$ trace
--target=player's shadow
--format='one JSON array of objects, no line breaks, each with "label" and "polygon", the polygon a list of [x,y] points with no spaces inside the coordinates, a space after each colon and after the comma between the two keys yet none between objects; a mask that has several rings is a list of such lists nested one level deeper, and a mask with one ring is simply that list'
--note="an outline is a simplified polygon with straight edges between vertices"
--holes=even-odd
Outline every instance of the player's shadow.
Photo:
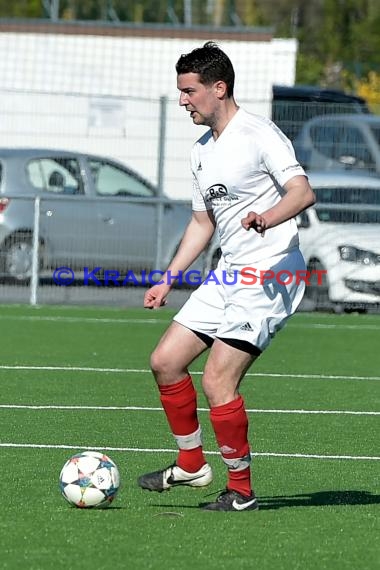
[{"label": "player's shadow", "polygon": [[258,497],[259,505],[260,510],[273,510],[282,508],[297,507],[339,506],[352,506],[361,505],[380,504],[380,495],[375,495],[367,491],[359,490],[346,490],[342,491],[332,490],[330,491],[323,491],[307,494],[276,496],[265,496]]},{"label": "player's shadow", "polygon": [[[300,507],[342,506],[352,506],[376,504],[380,504],[380,495],[375,495],[367,491],[359,490],[350,490],[340,491],[333,490],[329,491],[323,491],[306,494],[276,496],[258,496],[259,511],[270,510],[275,510],[283,508]],[[174,508],[191,509],[198,509],[201,504],[215,500],[218,493],[210,493],[204,497],[202,502],[198,504],[192,504],[177,502],[175,504],[157,503],[150,505],[152,507],[170,508],[172,512]],[[171,512],[166,514],[177,514]]]}]

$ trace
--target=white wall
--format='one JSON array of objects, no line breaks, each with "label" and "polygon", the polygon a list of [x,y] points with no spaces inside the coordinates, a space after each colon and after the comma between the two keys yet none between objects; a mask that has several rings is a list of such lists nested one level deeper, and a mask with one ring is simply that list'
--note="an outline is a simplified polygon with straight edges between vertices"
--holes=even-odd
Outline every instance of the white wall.
[{"label": "white wall", "polygon": [[[202,134],[202,128],[194,126],[186,113],[179,107],[176,87],[175,64],[179,55],[203,44],[204,40],[191,39],[137,38],[100,36],[24,33],[0,33],[0,146],[33,146],[72,149],[112,156],[130,165],[156,183],[160,98],[164,94],[169,98],[165,170],[165,192],[174,198],[189,198],[191,194],[189,154],[192,143]],[[225,40],[217,42],[232,60],[236,73],[235,95],[238,102],[251,111],[270,116],[271,87],[273,83],[293,85],[294,81],[297,44],[294,40],[273,39],[269,41],[249,41]]]}]

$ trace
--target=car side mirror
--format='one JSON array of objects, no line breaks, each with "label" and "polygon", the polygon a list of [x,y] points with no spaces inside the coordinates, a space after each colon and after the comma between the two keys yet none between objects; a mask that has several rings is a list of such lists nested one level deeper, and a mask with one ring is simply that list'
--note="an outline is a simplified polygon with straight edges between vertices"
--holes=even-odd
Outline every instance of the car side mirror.
[{"label": "car side mirror", "polygon": [[355,167],[359,168],[363,168],[366,166],[365,165],[364,161],[352,155],[340,155],[338,161],[348,169],[351,168]]},{"label": "car side mirror", "polygon": [[298,215],[295,217],[296,223],[298,228],[306,228],[310,227],[310,222],[308,214],[306,212],[302,212],[302,213]]}]

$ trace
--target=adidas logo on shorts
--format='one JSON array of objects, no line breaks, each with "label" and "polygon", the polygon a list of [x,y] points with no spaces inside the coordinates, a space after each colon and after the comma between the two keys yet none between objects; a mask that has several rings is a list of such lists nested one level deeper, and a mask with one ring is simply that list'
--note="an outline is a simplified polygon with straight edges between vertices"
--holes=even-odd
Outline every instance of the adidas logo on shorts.
[{"label": "adidas logo on shorts", "polygon": [[244,324],[240,327],[240,330],[250,331],[254,331],[253,330],[249,322],[248,322]]}]

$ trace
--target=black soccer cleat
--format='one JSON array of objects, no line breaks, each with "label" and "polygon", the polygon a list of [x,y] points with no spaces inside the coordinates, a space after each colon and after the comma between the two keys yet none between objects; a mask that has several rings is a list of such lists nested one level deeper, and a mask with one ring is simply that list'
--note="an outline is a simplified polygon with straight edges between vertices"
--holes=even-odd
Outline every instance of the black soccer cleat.
[{"label": "black soccer cleat", "polygon": [[210,511],[227,511],[232,512],[258,510],[259,506],[255,495],[245,496],[234,490],[225,489],[218,497],[215,502],[206,503],[202,503],[199,505],[203,510]]},{"label": "black soccer cleat", "polygon": [[186,472],[174,463],[165,469],[142,475],[138,479],[138,485],[143,489],[160,492],[167,490],[175,486],[181,486],[204,487],[211,483],[213,477],[211,466],[206,462],[197,472],[193,473]]}]

